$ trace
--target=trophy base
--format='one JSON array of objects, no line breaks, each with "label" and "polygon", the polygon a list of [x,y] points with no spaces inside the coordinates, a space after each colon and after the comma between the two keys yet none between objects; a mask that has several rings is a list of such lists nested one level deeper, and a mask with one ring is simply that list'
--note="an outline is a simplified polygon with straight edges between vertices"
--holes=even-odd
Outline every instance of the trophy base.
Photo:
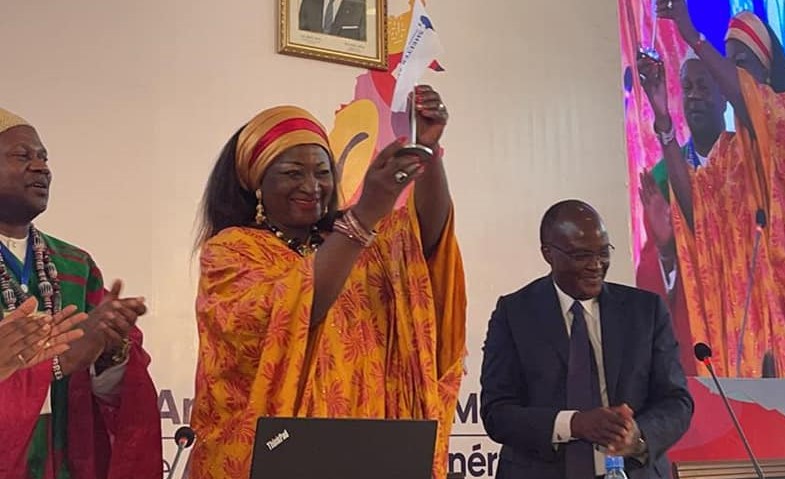
[{"label": "trophy base", "polygon": [[661,62],[661,57],[659,53],[654,48],[650,48],[641,46],[638,49],[638,53],[639,57],[645,57],[655,62]]},{"label": "trophy base", "polygon": [[433,156],[433,150],[426,146],[413,143],[405,145],[401,149],[397,151],[395,155],[396,157],[405,156],[412,156],[410,155],[418,156],[424,160],[430,160]]}]

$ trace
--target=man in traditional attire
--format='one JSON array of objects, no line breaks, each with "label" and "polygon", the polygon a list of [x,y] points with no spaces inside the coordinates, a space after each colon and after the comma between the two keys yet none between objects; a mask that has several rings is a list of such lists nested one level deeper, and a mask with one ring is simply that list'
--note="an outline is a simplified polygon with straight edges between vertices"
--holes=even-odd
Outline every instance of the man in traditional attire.
[{"label": "man in traditional attire", "polygon": [[105,291],[101,273],[89,254],[75,246],[41,232],[31,222],[47,208],[51,176],[47,153],[35,129],[26,120],[0,108],[0,286],[3,314],[15,310],[30,296],[36,296],[41,311],[52,316],[71,304],[89,316],[80,326],[85,333],[65,352],[29,368],[19,370],[0,384],[0,443],[4,449],[0,457],[0,476],[4,479],[160,479],[162,475],[161,434],[156,392],[147,370],[151,358],[142,349],[142,334],[135,326],[136,318],[146,312],[143,298],[122,298],[121,283],[117,280],[109,291]]}]

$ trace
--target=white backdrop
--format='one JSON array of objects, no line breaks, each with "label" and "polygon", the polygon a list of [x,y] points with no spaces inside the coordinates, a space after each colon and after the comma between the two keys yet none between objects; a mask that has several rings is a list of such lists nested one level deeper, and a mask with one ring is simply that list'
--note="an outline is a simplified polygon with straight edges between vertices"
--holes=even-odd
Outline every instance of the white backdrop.
[{"label": "white backdrop", "polygon": [[[92,252],[108,279],[124,278],[128,293],[146,296],[151,312],[140,321],[153,362],[152,373],[161,394],[164,433],[169,435],[186,420],[192,393],[196,343],[193,303],[198,270],[192,260],[193,228],[196,210],[210,168],[225,140],[259,109],[286,102],[309,108],[330,127],[335,109],[352,99],[355,78],[364,71],[355,68],[275,54],[277,2],[270,0],[167,0],[106,1],[2,0],[0,105],[19,113],[35,124],[49,150],[54,177],[50,208],[37,225]],[[537,229],[540,216],[551,203],[570,196],[587,200],[603,212],[617,250],[609,279],[632,284],[616,7],[616,1],[553,0],[430,0],[427,7],[447,52],[439,60],[447,71],[427,78],[443,95],[451,111],[451,122],[443,144],[457,211],[458,231],[465,259],[469,296],[469,359],[453,441],[453,466],[466,468],[467,477],[492,477],[487,461],[499,448],[485,439],[478,415],[478,379],[486,322],[497,298],[547,271],[538,251]],[[407,10],[407,0],[390,0],[390,15]],[[174,445],[166,440],[165,457],[173,457]]]}]

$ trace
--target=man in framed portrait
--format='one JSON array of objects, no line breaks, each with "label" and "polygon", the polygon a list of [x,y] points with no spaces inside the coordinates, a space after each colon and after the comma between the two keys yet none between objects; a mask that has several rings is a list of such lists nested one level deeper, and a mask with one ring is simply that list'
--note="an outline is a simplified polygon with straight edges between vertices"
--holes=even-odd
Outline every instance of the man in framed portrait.
[{"label": "man in framed portrait", "polygon": [[362,41],[366,41],[366,0],[301,0],[299,12],[299,29],[314,32],[337,36]]}]

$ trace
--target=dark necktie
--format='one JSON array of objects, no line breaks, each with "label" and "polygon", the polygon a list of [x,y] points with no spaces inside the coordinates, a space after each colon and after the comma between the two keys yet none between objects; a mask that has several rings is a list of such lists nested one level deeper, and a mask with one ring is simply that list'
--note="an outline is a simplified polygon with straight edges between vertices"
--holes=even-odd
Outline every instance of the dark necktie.
[{"label": "dark necktie", "polygon": [[329,0],[327,6],[325,10],[323,21],[323,32],[329,34],[331,31],[334,19],[334,0]]},{"label": "dark necktie", "polygon": [[[599,389],[598,373],[589,337],[583,308],[579,301],[575,301],[570,309],[573,314],[573,318],[570,337],[570,345],[567,380],[567,410],[587,411],[602,406]],[[565,454],[566,458],[566,477],[570,479],[591,479],[595,477],[593,445],[587,441],[579,440],[566,444]]]}]

